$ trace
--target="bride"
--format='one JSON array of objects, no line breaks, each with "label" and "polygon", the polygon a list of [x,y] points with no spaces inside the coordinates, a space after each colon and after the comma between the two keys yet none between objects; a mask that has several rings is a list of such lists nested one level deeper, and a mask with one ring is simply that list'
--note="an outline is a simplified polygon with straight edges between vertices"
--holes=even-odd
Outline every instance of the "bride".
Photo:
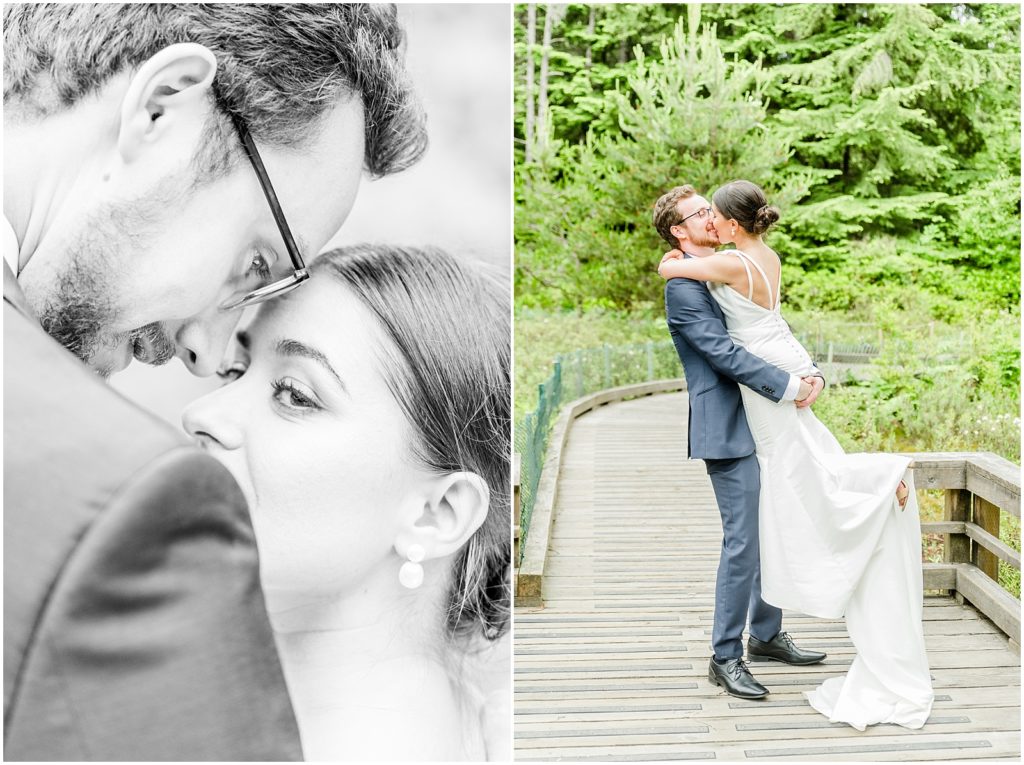
[{"label": "bride", "polygon": [[440,251],[362,245],[321,254],[312,264],[313,278],[300,289],[261,306],[252,323],[239,336],[234,358],[221,373],[228,384],[188,406],[183,416],[184,428],[233,473],[249,503],[259,550],[266,603],[308,760],[481,760],[506,756],[509,721],[495,719],[495,709],[508,710],[508,686],[487,697],[483,684],[508,625],[510,600],[510,332],[507,288]]},{"label": "bride", "polygon": [[[911,728],[922,727],[930,714],[933,697],[922,626],[923,590],[920,550],[920,523],[908,457],[884,454],[847,454],[809,409],[774,402],[741,385],[743,407],[755,442],[761,477],[759,516],[762,596],[769,604],[823,618],[844,618],[857,653],[847,675],[829,679],[807,695],[810,705],[834,722],[845,722],[861,730],[874,723],[894,723]],[[780,216],[757,185],[740,179],[718,189],[712,196],[712,224],[721,242],[732,242],[737,249],[686,259],[678,249],[666,254],[659,267],[661,277],[703,280],[722,309],[733,342],[793,375],[807,375],[814,369],[810,356],[793,336],[779,309],[781,262],[761,236]]]}]

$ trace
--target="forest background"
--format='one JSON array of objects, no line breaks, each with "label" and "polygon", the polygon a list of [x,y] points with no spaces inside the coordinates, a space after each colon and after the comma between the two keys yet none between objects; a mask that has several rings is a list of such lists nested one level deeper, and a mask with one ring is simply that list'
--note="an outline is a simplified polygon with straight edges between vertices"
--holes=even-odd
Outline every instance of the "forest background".
[{"label": "forest background", "polygon": [[[651,225],[652,203],[670,187],[689,182],[707,195],[729,179],[746,178],[762,185],[783,216],[766,240],[782,257],[783,313],[796,332],[847,341],[863,338],[881,351],[864,373],[831,381],[814,410],[850,451],[989,451],[1020,462],[1020,6],[999,4],[940,5],[776,4],[571,5],[516,6],[515,215],[516,422],[537,405],[537,385],[551,374],[553,358],[580,348],[667,340],[657,263],[666,248]],[[1020,549],[1019,525],[1010,518],[1000,536]],[[1003,584],[1019,595],[1019,573],[1006,571]]]}]

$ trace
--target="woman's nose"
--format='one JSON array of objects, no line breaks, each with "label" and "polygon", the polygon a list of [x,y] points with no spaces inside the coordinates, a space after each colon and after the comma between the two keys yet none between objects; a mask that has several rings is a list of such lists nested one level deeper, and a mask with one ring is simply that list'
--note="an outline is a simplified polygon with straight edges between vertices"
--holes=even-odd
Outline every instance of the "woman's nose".
[{"label": "woman's nose", "polygon": [[187,406],[182,415],[182,425],[186,432],[205,448],[213,446],[230,450],[240,448],[244,441],[244,435],[241,425],[243,418],[240,414],[240,401],[229,385],[212,392],[198,399]]}]

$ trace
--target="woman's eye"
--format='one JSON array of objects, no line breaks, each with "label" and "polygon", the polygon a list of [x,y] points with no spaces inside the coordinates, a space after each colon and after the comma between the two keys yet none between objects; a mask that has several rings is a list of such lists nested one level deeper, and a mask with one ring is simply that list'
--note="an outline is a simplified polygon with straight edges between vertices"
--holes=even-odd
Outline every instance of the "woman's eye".
[{"label": "woman's eye", "polygon": [[314,395],[294,380],[290,378],[284,378],[273,381],[274,398],[282,405],[290,409],[301,410],[316,410],[321,408]]},{"label": "woman's eye", "polygon": [[217,376],[225,383],[232,382],[243,376],[247,368],[246,365],[240,362],[232,362],[232,363],[216,371]]}]

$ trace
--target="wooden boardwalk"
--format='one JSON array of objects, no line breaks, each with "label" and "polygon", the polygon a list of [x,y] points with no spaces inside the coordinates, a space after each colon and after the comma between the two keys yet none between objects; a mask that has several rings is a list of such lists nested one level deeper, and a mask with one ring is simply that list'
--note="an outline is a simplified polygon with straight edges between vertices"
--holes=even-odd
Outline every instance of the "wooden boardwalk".
[{"label": "wooden boardwalk", "polygon": [[544,579],[544,609],[515,609],[515,760],[622,761],[698,759],[800,761],[859,761],[1020,760],[1020,659],[1001,632],[969,606],[960,605],[951,597],[926,598],[925,631],[936,696],[932,717],[922,730],[912,731],[890,725],[875,726],[862,733],[844,725],[832,724],[809,707],[801,693],[846,670],[854,652],[843,623],[786,612],[783,624],[801,646],[827,651],[830,657],[821,665],[799,668],[776,663],[752,664],[755,674],[772,692],[761,702],[735,699],[707,682],[714,584],[722,531],[713,492],[701,462],[686,460],[686,396],[679,392],[610,404],[576,419],[564,451],[557,504]]}]

